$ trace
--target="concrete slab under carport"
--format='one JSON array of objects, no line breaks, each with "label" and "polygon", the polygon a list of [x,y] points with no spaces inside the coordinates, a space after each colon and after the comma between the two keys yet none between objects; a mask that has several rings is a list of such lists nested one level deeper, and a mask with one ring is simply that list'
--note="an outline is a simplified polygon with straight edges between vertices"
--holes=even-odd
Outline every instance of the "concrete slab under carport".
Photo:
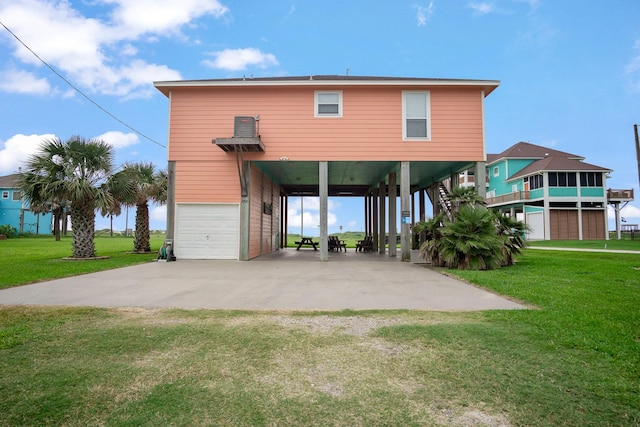
[{"label": "concrete slab under carport", "polygon": [[6,289],[0,291],[0,305],[32,305],[209,309],[285,310],[400,309],[458,311],[502,309],[521,309],[526,307],[505,298],[438,273],[419,263],[417,253],[413,251],[415,262],[401,262],[384,254],[347,252],[330,253],[330,262],[319,262],[319,252],[312,249],[295,250],[289,248],[248,262],[221,260],[179,260],[175,262],[156,262]]}]

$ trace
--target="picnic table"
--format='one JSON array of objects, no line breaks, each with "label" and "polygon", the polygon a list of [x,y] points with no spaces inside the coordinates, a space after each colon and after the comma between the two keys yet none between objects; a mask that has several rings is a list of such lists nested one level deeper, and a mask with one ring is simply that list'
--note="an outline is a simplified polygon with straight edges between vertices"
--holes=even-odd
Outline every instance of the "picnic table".
[{"label": "picnic table", "polygon": [[320,244],[317,242],[313,242],[312,238],[307,238],[303,237],[300,241],[294,243],[298,245],[296,250],[298,250],[303,246],[313,246],[313,249],[317,251],[317,246]]}]

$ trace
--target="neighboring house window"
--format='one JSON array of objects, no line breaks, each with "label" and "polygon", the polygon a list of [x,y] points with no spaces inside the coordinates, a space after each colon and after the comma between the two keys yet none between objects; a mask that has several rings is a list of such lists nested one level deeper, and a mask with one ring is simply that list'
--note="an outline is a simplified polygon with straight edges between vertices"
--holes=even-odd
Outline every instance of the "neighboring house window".
[{"label": "neighboring house window", "polygon": [[512,184],[512,192],[514,193],[518,192],[518,185],[516,184]]},{"label": "neighboring house window", "polygon": [[22,197],[22,193],[19,191],[14,190],[12,196],[12,200],[15,201],[20,201]]},{"label": "neighboring house window", "polygon": [[575,172],[548,172],[549,182],[549,187],[576,187],[576,176]]},{"label": "neighboring house window", "polygon": [[403,140],[430,140],[430,93],[426,91],[415,92],[403,91]]},{"label": "neighboring house window", "polygon": [[8,199],[9,197],[9,191],[2,191],[2,199]]},{"label": "neighboring house window", "polygon": [[534,175],[523,179],[526,180],[524,181],[529,183],[529,188],[530,190],[534,190],[538,188],[543,188],[544,184],[543,183],[543,176],[541,175]]},{"label": "neighboring house window", "polygon": [[499,175],[499,167],[497,166],[496,165],[493,169],[493,173],[494,177],[500,176]]},{"label": "neighboring house window", "polygon": [[329,92],[315,91],[315,117],[342,117],[342,91],[335,91]]},{"label": "neighboring house window", "polygon": [[598,172],[580,172],[580,183],[581,187],[603,187],[603,180],[602,173]]}]

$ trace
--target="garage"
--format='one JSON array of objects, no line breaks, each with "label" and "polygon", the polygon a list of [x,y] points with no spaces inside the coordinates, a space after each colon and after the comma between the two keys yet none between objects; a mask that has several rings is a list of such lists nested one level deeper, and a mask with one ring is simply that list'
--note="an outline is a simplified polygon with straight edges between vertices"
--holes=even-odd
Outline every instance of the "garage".
[{"label": "garage", "polygon": [[177,258],[192,259],[227,259],[238,260],[239,204],[190,204],[178,203],[176,207],[176,218],[174,251]]},{"label": "garage", "polygon": [[579,239],[578,212],[577,210],[550,210],[550,222],[551,240],[575,240]]},{"label": "garage", "polygon": [[526,223],[530,229],[527,232],[527,240],[544,240],[544,223],[543,212],[534,212],[526,214]]}]

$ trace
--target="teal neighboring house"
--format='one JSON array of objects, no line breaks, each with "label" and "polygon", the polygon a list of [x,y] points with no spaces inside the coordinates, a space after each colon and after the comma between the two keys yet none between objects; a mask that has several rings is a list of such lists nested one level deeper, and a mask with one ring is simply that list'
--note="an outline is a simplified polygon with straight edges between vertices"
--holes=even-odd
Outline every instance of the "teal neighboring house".
[{"label": "teal neighboring house", "polygon": [[527,235],[528,240],[585,239],[608,239],[608,220],[607,216],[608,194],[606,179],[613,170],[584,162],[584,157],[520,141],[499,154],[487,154],[487,187],[486,200],[488,206],[525,222],[531,228]]},{"label": "teal neighboring house", "polygon": [[8,224],[14,228],[18,233],[37,234],[51,234],[52,230],[52,215],[50,212],[45,214],[37,214],[30,211],[28,202],[22,199],[22,193],[18,190],[17,185],[18,174],[11,174],[13,175],[0,176],[0,225]]}]

